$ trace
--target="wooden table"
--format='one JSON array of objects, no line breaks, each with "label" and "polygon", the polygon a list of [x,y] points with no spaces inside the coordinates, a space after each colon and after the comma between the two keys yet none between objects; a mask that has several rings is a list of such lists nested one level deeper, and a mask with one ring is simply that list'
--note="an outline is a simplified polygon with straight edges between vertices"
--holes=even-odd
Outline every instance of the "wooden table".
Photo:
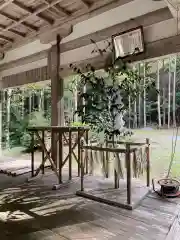
[{"label": "wooden table", "polygon": [[[28,130],[31,134],[31,172],[32,178],[36,177],[41,171],[44,175],[45,164],[47,160],[48,160],[53,171],[58,179],[58,184],[62,184],[62,170],[66,162],[69,160],[69,180],[73,179],[72,178],[72,155],[77,162],[78,168],[78,176],[80,176],[80,164],[81,146],[80,148],[82,137],[87,144],[88,142],[88,137],[89,127],[77,127],[53,126],[47,127],[39,126],[37,127],[29,127]],[[35,136],[39,143],[42,150],[42,161],[34,174],[34,152]],[[45,133],[50,132],[52,140],[50,148],[47,147],[45,141]],[[68,144],[69,148],[69,152],[66,158],[64,158],[63,150],[64,140]],[[54,143],[58,149],[58,157],[57,155],[57,151],[54,155],[53,149]],[[77,137],[73,143],[72,141],[72,134],[76,133]],[[77,146],[77,150],[78,148],[77,155],[74,150]]]}]

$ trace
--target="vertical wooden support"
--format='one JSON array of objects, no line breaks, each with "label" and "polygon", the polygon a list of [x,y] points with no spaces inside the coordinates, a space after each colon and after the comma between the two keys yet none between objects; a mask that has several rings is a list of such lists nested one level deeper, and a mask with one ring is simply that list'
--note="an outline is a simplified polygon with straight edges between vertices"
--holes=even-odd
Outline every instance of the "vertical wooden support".
[{"label": "vertical wooden support", "polygon": [[161,102],[160,87],[160,68],[159,64],[160,66],[160,61],[157,61],[157,87],[156,87],[158,92],[157,99],[157,104],[158,110],[157,108],[158,112],[158,122],[159,128],[161,128],[161,124],[162,126],[161,121]]},{"label": "vertical wooden support", "polygon": [[127,204],[129,204],[130,206],[131,202],[131,166],[130,151],[130,144],[126,144],[126,158],[127,174]]},{"label": "vertical wooden support", "polygon": [[[53,45],[49,53],[48,58],[48,65],[51,81],[51,126],[58,126],[56,125],[64,126],[64,97],[63,99],[64,91],[64,84],[63,80],[60,76],[60,43],[61,39],[59,35],[57,35],[57,38],[56,45]],[[51,140],[52,152],[52,157],[56,165],[57,167],[58,165],[57,159],[58,153],[58,145],[56,139],[55,134],[52,134]]]},{"label": "vertical wooden support", "polygon": [[[89,170],[88,167],[88,163],[89,165],[88,158],[88,151],[86,148],[85,153],[85,157],[86,165],[85,163],[86,169],[86,173],[87,175]],[[88,130],[85,130],[85,140],[87,146],[88,144]]]},{"label": "vertical wooden support", "polygon": [[175,57],[174,67],[175,69],[174,68],[173,81],[173,126],[176,127],[176,78],[177,64],[177,54]]},{"label": "vertical wooden support", "polygon": [[32,132],[31,135],[31,176],[34,177],[34,132]]},{"label": "vertical wooden support", "polygon": [[119,186],[118,179],[118,175],[116,169],[114,169],[114,188],[117,189],[118,189],[118,184]]},{"label": "vertical wooden support", "polygon": [[[43,163],[44,161],[45,153],[44,155],[44,150],[42,147],[42,174],[44,174],[44,171],[45,167]],[[46,131],[42,130],[42,143],[45,144],[45,132]]]},{"label": "vertical wooden support", "polygon": [[81,162],[80,164],[81,154],[81,144],[80,140],[81,142],[80,135],[80,130],[78,127],[78,176],[80,176],[80,168]]},{"label": "vertical wooden support", "polygon": [[147,143],[146,150],[146,154],[147,168],[147,187],[151,186],[150,185],[150,150],[149,152],[150,148],[149,145],[150,147],[149,139],[146,139],[146,145]]},{"label": "vertical wooden support", "polygon": [[72,132],[70,128],[69,130],[69,180],[73,179],[72,178]]},{"label": "vertical wooden support", "polygon": [[59,184],[63,183],[62,182],[62,172],[63,158],[63,134],[61,130],[59,130],[59,162],[58,160],[59,163],[59,167],[58,165],[59,169]]},{"label": "vertical wooden support", "polygon": [[82,147],[83,143],[81,146],[81,142],[80,145],[80,162],[81,176],[81,191],[84,191],[84,155],[83,157],[84,153],[83,146]]},{"label": "vertical wooden support", "polygon": [[144,77],[143,82],[144,91],[143,94],[143,102],[144,106],[143,104],[144,110],[144,126],[145,128],[147,124],[146,117],[146,87],[145,89],[146,81],[146,63],[144,63],[143,76]]},{"label": "vertical wooden support", "polygon": [[171,58],[169,58],[169,72],[168,87],[168,128],[170,128],[171,118],[171,77],[172,79],[171,72]]},{"label": "vertical wooden support", "polygon": [[[107,150],[105,154],[106,170],[106,178],[110,177],[109,176],[109,155]],[[106,144],[105,146],[107,149],[108,145],[108,140],[106,137]]]},{"label": "vertical wooden support", "polygon": [[0,155],[2,155],[2,136],[3,134],[2,135],[3,130],[2,127],[2,122],[3,108],[3,89],[0,89]]}]

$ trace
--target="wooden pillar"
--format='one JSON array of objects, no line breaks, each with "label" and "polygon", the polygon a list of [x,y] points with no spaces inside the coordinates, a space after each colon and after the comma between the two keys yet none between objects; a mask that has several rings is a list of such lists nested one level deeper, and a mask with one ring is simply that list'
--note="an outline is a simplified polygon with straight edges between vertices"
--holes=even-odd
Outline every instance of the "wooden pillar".
[{"label": "wooden pillar", "polygon": [[[49,52],[48,59],[48,67],[50,75],[51,81],[51,126],[64,126],[64,101],[63,97],[64,93],[64,85],[63,80],[60,76],[60,43],[61,39],[59,35],[57,35],[57,40],[56,45],[52,46]],[[58,149],[58,145],[56,140],[57,136],[52,132],[51,144],[52,146],[52,156],[57,166]]]},{"label": "wooden pillar", "polygon": [[127,203],[130,204],[131,204],[131,163],[130,156],[131,158],[130,149],[130,144],[126,144],[126,158],[127,174]]},{"label": "wooden pillar", "polygon": [[[2,122],[3,108],[3,90],[1,84],[1,82],[0,83],[0,155],[2,155]],[[1,78],[0,80],[1,81]]]}]

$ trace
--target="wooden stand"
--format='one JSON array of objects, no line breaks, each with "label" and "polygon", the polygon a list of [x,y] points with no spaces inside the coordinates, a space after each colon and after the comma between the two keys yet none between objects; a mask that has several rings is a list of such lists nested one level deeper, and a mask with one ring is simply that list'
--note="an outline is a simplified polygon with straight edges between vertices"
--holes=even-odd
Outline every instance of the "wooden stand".
[{"label": "wooden stand", "polygon": [[[120,147],[116,148],[112,147],[107,147],[111,142],[109,140],[105,147],[99,146],[81,146],[82,149],[80,163],[81,161],[81,190],[76,192],[77,195],[97,201],[116,206],[121,207],[132,210],[134,208],[139,204],[142,199],[146,196],[149,191],[150,181],[150,170],[149,147],[149,141],[147,138],[146,143],[134,143],[116,142],[116,143],[125,145],[124,149]],[[109,189],[112,193],[106,195],[104,189],[96,189],[89,187],[90,190],[85,191],[84,183],[84,176],[85,162],[88,161],[84,159],[83,152],[83,151],[87,150],[92,151],[98,152],[97,151],[105,153],[107,162],[107,153],[113,153],[114,155],[119,154],[124,154],[125,158],[126,180],[126,187],[123,186],[123,195],[121,200],[120,194],[122,195],[121,189],[123,185],[120,186],[119,176],[117,171],[114,167],[114,188]],[[146,186],[143,186],[143,192],[140,188],[140,192],[134,193],[137,195],[135,200],[132,199],[134,192],[132,195],[132,167],[133,163],[131,157],[132,153],[133,154],[142,147],[145,147],[145,154],[147,181]],[[95,182],[95,177],[92,177],[92,180],[88,180]],[[126,201],[124,201],[125,198],[124,193],[126,189]],[[113,200],[113,194],[116,195]],[[92,163],[92,159],[89,159],[91,163]],[[88,179],[88,176],[85,180],[86,181]],[[118,195],[118,190],[119,192],[119,198]],[[108,196],[108,198],[105,197]],[[108,177],[108,172],[107,175]]]},{"label": "wooden stand", "polygon": [[[73,179],[72,178],[72,156],[74,157],[78,165],[78,174],[80,171],[80,157],[81,153],[80,142],[82,138],[83,138],[87,139],[88,135],[89,128],[85,127],[67,127],[54,126],[50,127],[34,127],[28,128],[28,131],[31,132],[32,139],[31,144],[32,148],[31,157],[31,174],[32,178],[30,179],[33,179],[38,176],[40,172],[44,175],[45,165],[46,161],[48,160],[53,171],[57,177],[58,179],[58,184],[54,186],[54,189],[57,189],[63,183],[62,178],[62,171],[64,166],[67,162],[69,159],[69,180]],[[34,167],[34,138],[36,137],[42,149],[42,161],[40,165],[36,170],[35,172]],[[56,159],[52,154],[52,148],[53,148],[52,144],[48,150],[47,147],[45,143],[45,133],[47,132],[51,132],[51,136],[54,138],[52,142],[56,144],[58,143],[59,148],[59,152],[57,160],[57,164],[54,163],[56,163]],[[66,158],[64,158],[63,150],[64,142],[65,141],[67,145],[68,143],[68,154]],[[77,137],[75,142],[73,144],[72,141],[72,133],[76,133]],[[75,148],[78,148],[78,157],[75,152]],[[69,138],[68,140],[67,136],[68,134]]]}]

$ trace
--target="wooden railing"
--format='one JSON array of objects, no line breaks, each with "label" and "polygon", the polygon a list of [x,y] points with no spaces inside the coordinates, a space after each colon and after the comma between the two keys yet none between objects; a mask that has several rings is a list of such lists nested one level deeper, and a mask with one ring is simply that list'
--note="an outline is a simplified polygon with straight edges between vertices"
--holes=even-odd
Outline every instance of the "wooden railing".
[{"label": "wooden railing", "polygon": [[[48,160],[52,169],[57,177],[60,185],[62,182],[62,171],[65,164],[69,161],[69,181],[72,177],[72,157],[74,157],[77,163],[78,167],[78,175],[80,175],[80,162],[81,148],[80,146],[82,137],[88,144],[88,135],[89,127],[68,127],[54,126],[49,127],[31,127],[27,129],[31,134],[31,143],[32,147],[31,158],[31,167],[32,177],[36,177],[41,171],[44,175],[45,164],[47,160]],[[34,155],[34,138],[36,137],[40,146],[42,150],[42,160],[39,166],[35,172],[34,165],[35,158]],[[49,148],[45,142],[45,133],[51,133],[51,144]],[[64,140],[68,146],[68,154],[65,158],[63,152]],[[56,152],[54,155],[53,151],[55,145],[58,149],[58,158]],[[72,143],[72,134],[76,134],[77,138]],[[77,152],[75,152],[75,148],[77,148]]]},{"label": "wooden railing", "polygon": [[[83,193],[84,189],[84,181],[85,169],[87,173],[87,166],[90,166],[91,170],[93,167],[93,162],[94,160],[91,153],[95,152],[99,152],[103,154],[103,164],[106,165],[106,169],[108,169],[108,159],[109,155],[107,154],[111,153],[115,156],[119,156],[117,155],[122,154],[125,156],[125,168],[126,172],[127,190],[127,204],[131,204],[132,199],[131,198],[132,170],[132,162],[136,163],[134,162],[138,159],[136,159],[136,153],[143,148],[145,148],[145,156],[146,184],[148,188],[150,185],[150,169],[149,142],[149,138],[148,140],[147,138],[145,143],[126,142],[120,141],[116,141],[114,146],[113,147],[114,143],[113,141],[108,141],[103,145],[99,145],[95,146],[91,145],[85,145],[81,144],[82,151],[81,152],[81,190]],[[119,188],[119,180],[120,180],[118,172],[115,166],[114,169],[114,187],[115,189]],[[90,151],[90,155],[89,153],[87,157],[87,151]],[[108,177],[108,173],[107,171],[106,177]],[[137,175],[133,174],[136,175],[133,177],[137,177],[138,173]],[[93,142],[94,145],[97,142]],[[119,145],[118,147],[116,146]],[[133,159],[132,157],[133,154]]]}]

